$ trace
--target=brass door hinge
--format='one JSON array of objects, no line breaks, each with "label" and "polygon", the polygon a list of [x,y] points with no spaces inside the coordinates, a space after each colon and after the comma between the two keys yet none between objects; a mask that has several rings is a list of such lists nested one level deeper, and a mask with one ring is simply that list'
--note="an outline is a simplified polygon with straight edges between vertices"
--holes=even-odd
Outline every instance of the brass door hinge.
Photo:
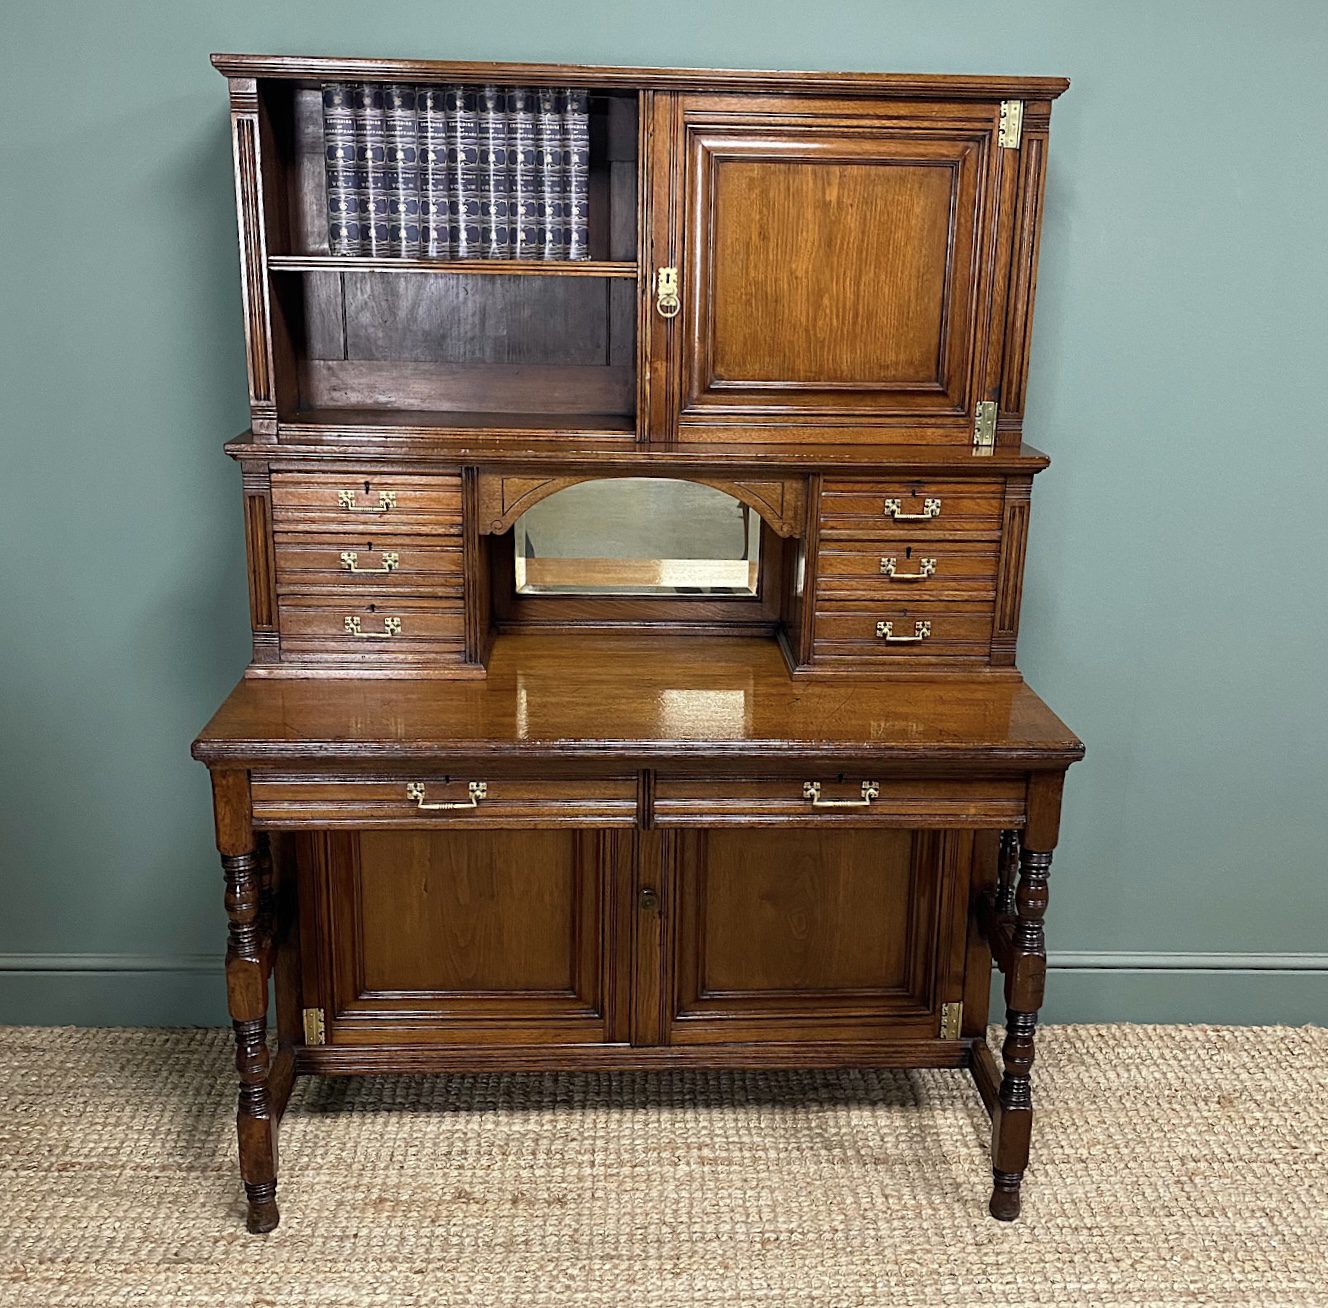
[{"label": "brass door hinge", "polygon": [[985,400],[977,404],[974,423],[973,442],[974,447],[980,449],[990,449],[994,447],[998,412],[998,406],[995,401]]},{"label": "brass door hinge", "polygon": [[941,1008],[940,1035],[941,1039],[959,1039],[961,1029],[963,1008],[962,1002],[943,1003]]},{"label": "brass door hinge", "polygon": [[1021,100],[1007,100],[1001,102],[1000,107],[998,134],[998,143],[1000,147],[1014,149],[1020,148],[1024,105]]},{"label": "brass door hinge", "polygon": [[310,1046],[320,1046],[326,1044],[326,1026],[323,1008],[304,1008],[303,1013],[303,1023],[305,1043]]}]

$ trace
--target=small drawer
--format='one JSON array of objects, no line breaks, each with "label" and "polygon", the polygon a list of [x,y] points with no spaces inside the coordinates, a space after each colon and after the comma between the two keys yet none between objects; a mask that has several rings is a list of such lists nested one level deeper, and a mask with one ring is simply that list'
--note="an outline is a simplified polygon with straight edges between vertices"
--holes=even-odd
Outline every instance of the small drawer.
[{"label": "small drawer", "polygon": [[464,614],[462,600],[422,600],[378,594],[371,598],[363,595],[350,596],[339,602],[331,596],[279,596],[278,604],[282,654],[354,654],[372,658],[394,658],[415,654],[461,651],[464,644]]},{"label": "small drawer", "polygon": [[826,601],[818,604],[814,621],[814,657],[870,657],[882,660],[945,657],[987,658],[990,653],[993,617],[992,604],[951,601],[906,604],[886,602],[871,604],[855,601]]},{"label": "small drawer", "polygon": [[901,779],[856,773],[792,778],[656,778],[653,818],[659,827],[749,826],[754,825],[892,825],[914,828],[963,822],[973,825],[1019,824],[1024,816],[1025,787],[1023,778]]},{"label": "small drawer", "polygon": [[463,567],[461,543],[433,537],[360,536],[356,537],[303,535],[298,533],[277,533],[274,539],[277,593],[360,592],[366,590],[396,594],[419,593],[461,595]]},{"label": "small drawer", "polygon": [[442,825],[500,828],[567,826],[580,827],[633,827],[637,819],[637,781],[635,776],[553,780],[491,776],[482,771],[444,774],[426,767],[422,771],[391,775],[311,776],[297,773],[254,773],[251,789],[254,819],[266,826],[373,827],[432,827]]},{"label": "small drawer", "polygon": [[817,554],[817,599],[901,602],[909,598],[993,601],[998,565],[998,543],[982,541],[916,541],[905,538],[885,538],[872,543],[826,543]]},{"label": "small drawer", "polygon": [[273,473],[271,491],[274,528],[279,532],[348,532],[363,536],[368,530],[398,534],[411,533],[461,537],[461,478],[452,474],[406,476],[393,474],[365,478],[342,473]]},{"label": "small drawer", "polygon": [[871,482],[828,479],[824,485],[820,505],[821,537],[866,536],[873,539],[905,536],[912,541],[922,536],[936,538],[955,533],[999,532],[1004,498],[1003,481],[924,482]]}]

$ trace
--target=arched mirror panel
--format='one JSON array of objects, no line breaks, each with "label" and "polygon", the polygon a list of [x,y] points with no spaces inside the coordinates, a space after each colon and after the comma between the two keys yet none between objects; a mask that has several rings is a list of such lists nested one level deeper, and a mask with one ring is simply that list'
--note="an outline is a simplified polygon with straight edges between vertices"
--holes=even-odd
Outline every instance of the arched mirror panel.
[{"label": "arched mirror panel", "polygon": [[752,508],[715,487],[678,479],[633,477],[585,481],[563,488],[531,506],[514,525],[515,588],[518,595],[756,596],[760,569],[761,519]]}]

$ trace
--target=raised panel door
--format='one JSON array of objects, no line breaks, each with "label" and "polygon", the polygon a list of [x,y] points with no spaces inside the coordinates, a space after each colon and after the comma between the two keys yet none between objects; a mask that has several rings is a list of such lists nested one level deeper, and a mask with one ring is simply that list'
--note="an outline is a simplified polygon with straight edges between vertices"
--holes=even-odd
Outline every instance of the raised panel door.
[{"label": "raised panel door", "polygon": [[957,997],[962,984],[962,931],[972,834],[891,829],[747,828],[680,831],[666,844],[671,870],[667,900],[671,942],[667,1042],[677,1045],[767,1041],[881,1041],[937,1036],[941,1003]]},{"label": "raised panel door", "polygon": [[683,192],[680,277],[682,305],[675,345],[679,371],[677,437],[684,440],[795,440],[900,439],[969,442],[990,335],[990,305],[998,276],[990,266],[998,212],[995,129],[1000,107],[788,97],[682,96],[679,181]]},{"label": "raised panel door", "polygon": [[322,951],[319,970],[331,1043],[535,1044],[601,1042],[625,1038],[623,964],[623,895],[630,892],[630,835],[613,831],[559,828],[527,830],[374,830],[331,832],[311,838]]}]

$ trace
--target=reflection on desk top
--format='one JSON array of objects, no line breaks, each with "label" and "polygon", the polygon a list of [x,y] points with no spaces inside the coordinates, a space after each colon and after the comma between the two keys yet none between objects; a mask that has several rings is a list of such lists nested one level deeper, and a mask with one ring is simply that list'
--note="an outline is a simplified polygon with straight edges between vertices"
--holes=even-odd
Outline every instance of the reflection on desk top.
[{"label": "reflection on desk top", "polygon": [[307,760],[374,761],[505,755],[515,759],[610,759],[620,763],[762,757],[787,762],[840,758],[950,761],[1049,767],[1065,766],[1083,756],[1083,744],[1018,678],[981,676],[836,681],[791,681],[775,642],[756,639],[646,635],[638,632],[505,636],[495,643],[486,680],[245,680],[238,685],[193,745],[194,756],[213,765]]}]

